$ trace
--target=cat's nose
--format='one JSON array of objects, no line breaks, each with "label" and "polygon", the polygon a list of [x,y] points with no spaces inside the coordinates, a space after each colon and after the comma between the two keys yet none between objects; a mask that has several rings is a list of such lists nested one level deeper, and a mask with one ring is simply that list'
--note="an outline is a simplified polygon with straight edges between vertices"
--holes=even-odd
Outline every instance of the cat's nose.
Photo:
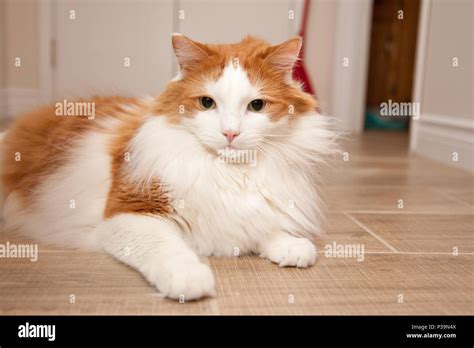
[{"label": "cat's nose", "polygon": [[222,133],[227,139],[230,144],[236,136],[237,137],[240,133],[241,132],[233,131],[227,130],[229,131],[223,131],[223,133]]}]

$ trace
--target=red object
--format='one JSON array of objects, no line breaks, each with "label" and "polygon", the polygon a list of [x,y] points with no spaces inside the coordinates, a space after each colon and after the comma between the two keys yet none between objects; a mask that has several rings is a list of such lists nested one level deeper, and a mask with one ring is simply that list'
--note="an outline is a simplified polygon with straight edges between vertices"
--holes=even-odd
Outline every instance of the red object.
[{"label": "red object", "polygon": [[315,91],[312,87],[309,77],[305,68],[304,63],[305,38],[305,32],[308,18],[309,14],[310,0],[305,0],[304,5],[303,12],[303,16],[301,26],[298,34],[303,40],[301,49],[299,55],[298,60],[293,70],[293,78],[303,83],[304,91],[310,94],[315,95]]}]

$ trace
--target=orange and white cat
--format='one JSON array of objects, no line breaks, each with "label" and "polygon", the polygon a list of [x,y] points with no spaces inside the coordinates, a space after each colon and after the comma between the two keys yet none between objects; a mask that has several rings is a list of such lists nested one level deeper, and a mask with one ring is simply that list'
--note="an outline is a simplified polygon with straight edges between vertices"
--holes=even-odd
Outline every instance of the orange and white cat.
[{"label": "orange and white cat", "polygon": [[321,203],[315,181],[325,156],[335,151],[334,132],[329,130],[329,119],[316,113],[317,102],[290,77],[301,47],[301,38],[294,38],[275,46],[250,36],[236,44],[215,45],[199,43],[176,33],[171,39],[180,68],[180,74],[169,83],[161,96],[141,99],[114,97],[98,97],[83,101],[94,105],[94,117],[59,117],[55,105],[23,115],[7,132],[3,142],[3,182],[6,198],[4,213],[7,228],[16,229],[44,242],[70,247],[105,251],[138,270],[166,297],[188,300],[215,295],[215,285],[211,269],[198,258],[203,255],[231,256],[255,253],[282,266],[307,267],[315,263],[316,251],[310,239],[319,232],[322,218]]}]

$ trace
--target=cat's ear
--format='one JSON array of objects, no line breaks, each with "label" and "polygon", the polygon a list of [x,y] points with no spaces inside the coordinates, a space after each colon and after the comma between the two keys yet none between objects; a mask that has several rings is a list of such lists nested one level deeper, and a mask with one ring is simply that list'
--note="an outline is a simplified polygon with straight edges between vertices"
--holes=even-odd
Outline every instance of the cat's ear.
[{"label": "cat's ear", "polygon": [[286,73],[292,72],[291,71],[298,58],[302,45],[302,37],[294,37],[278,45],[270,47],[268,53],[267,60],[268,64],[270,64],[274,67]]},{"label": "cat's ear", "polygon": [[174,51],[182,73],[183,73],[195,66],[204,59],[208,57],[208,53],[206,48],[204,45],[194,41],[183,35],[179,34],[172,34],[172,43]]}]

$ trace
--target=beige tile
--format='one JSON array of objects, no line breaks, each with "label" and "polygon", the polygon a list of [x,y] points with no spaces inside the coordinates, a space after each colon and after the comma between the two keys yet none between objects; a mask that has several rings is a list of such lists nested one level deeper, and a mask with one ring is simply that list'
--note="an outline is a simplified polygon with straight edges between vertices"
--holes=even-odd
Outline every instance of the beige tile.
[{"label": "beige tile", "polygon": [[[147,282],[138,272],[103,253],[65,251],[67,252],[48,252],[40,253],[39,261],[33,262],[23,259],[0,259],[0,314],[159,314],[211,314],[216,313],[215,300],[211,299],[183,304],[162,298],[157,293],[156,289]],[[71,305],[69,301],[71,295],[75,295],[75,303]]]},{"label": "beige tile", "polygon": [[[10,260],[0,263],[0,314],[7,314],[335,314],[467,314],[472,312],[473,266],[474,257],[461,255],[457,257],[441,255],[367,254],[361,263],[354,258],[320,258],[316,266],[308,269],[281,268],[257,257],[225,258],[211,258],[209,262],[215,273],[218,293],[217,298],[181,304],[159,297],[154,289],[138,273],[102,254],[70,252],[42,254],[41,260],[34,265],[23,260]],[[69,303],[70,294],[76,295],[76,304]],[[397,303],[399,293],[404,295],[404,304]]]},{"label": "beige tile", "polygon": [[316,243],[321,256],[319,257],[324,257],[325,246],[329,245],[332,246],[334,242],[337,245],[363,245],[366,252],[374,252],[391,251],[387,247],[350,219],[350,218],[343,214],[330,214],[326,222],[325,233],[321,238],[318,238]]},{"label": "beige tile", "polygon": [[337,159],[334,164],[335,168],[326,170],[327,184],[333,186],[389,186],[426,187],[465,190],[469,190],[474,184],[474,175],[471,173],[416,156],[404,157],[361,157],[354,155],[349,157],[349,161],[343,161],[342,157]]},{"label": "beige tile", "polygon": [[[473,281],[474,257],[468,256],[451,257],[442,255],[427,255],[423,256],[390,254],[381,255],[369,254],[362,263],[354,259],[321,258],[315,267],[303,270],[276,267],[268,262],[253,260],[249,258],[243,260],[217,260],[212,263],[217,270],[220,294],[218,304],[221,313],[226,314],[408,314],[470,314],[473,309]],[[404,302],[399,305],[398,297],[402,293]]]},{"label": "beige tile", "polygon": [[453,248],[458,248],[458,252],[470,253],[474,253],[474,215],[444,215],[408,214],[351,214],[356,219],[399,251],[404,252],[436,252],[449,253],[453,252]]},{"label": "beige tile", "polygon": [[381,157],[385,158],[390,157],[405,157],[408,153],[408,133],[404,132],[394,132],[366,131],[362,137],[350,137],[345,141],[342,142],[341,146],[343,150],[360,157]]},{"label": "beige tile", "polygon": [[[444,214],[451,213],[455,214],[464,213],[469,214],[473,211],[468,205],[456,199],[448,197],[427,187],[385,186],[333,186],[325,188],[324,193],[327,202],[328,208],[331,212],[352,211],[377,211],[435,213],[440,213]],[[403,208],[398,208],[399,200],[403,200]]]},{"label": "beige tile", "polygon": [[471,182],[466,184],[461,187],[455,187],[452,185],[449,187],[440,187],[436,188],[436,190],[447,195],[452,198],[456,199],[467,204],[472,208],[474,214],[474,178]]}]

